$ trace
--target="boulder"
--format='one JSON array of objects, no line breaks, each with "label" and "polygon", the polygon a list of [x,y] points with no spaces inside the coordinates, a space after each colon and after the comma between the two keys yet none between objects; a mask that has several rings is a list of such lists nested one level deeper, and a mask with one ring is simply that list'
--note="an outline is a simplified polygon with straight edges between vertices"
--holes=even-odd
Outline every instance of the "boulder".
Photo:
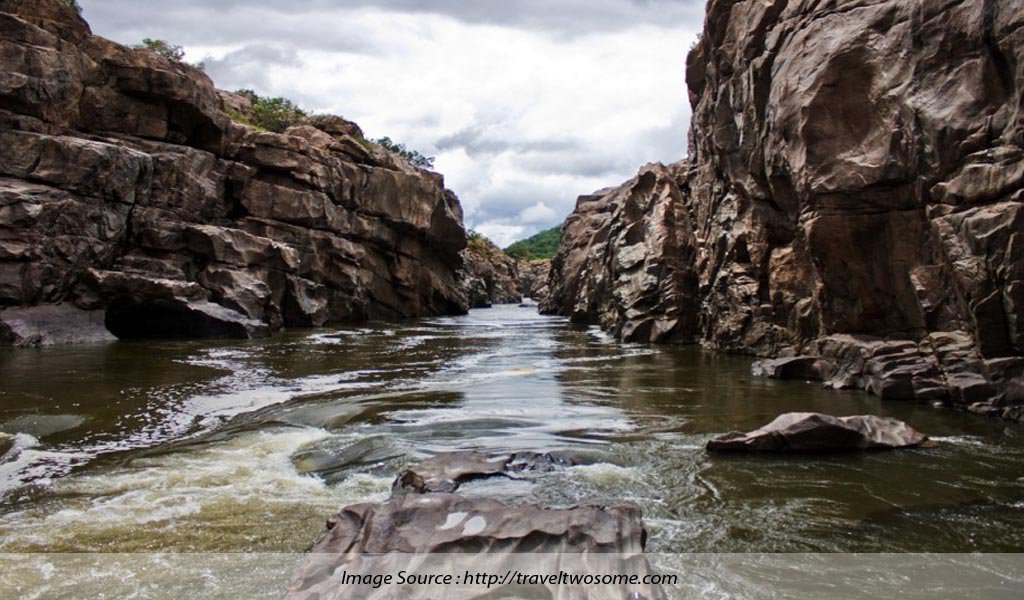
[{"label": "boulder", "polygon": [[752,366],[752,375],[756,377],[762,377],[776,379],[791,379],[818,380],[822,379],[820,362],[818,358],[810,356],[799,356],[775,359],[763,359],[754,362]]},{"label": "boulder", "polygon": [[817,413],[789,413],[780,416],[764,427],[747,433],[734,432],[711,440],[707,443],[707,450],[714,452],[744,452],[809,453],[884,450],[919,447],[928,441],[927,437],[898,420],[873,416],[836,417]]}]

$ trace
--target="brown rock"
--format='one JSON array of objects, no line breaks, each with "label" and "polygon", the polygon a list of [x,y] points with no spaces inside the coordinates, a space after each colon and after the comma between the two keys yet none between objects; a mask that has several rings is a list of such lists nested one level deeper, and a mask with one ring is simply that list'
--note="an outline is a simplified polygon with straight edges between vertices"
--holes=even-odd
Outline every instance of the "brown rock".
[{"label": "brown rock", "polygon": [[707,450],[715,452],[764,452],[801,453],[882,450],[917,447],[925,443],[928,439],[901,421],[873,416],[836,417],[814,413],[788,413],[781,416],[762,428],[746,433],[733,432],[707,442]]},{"label": "brown rock", "polygon": [[0,344],[17,347],[31,347],[73,344],[85,344],[109,342],[117,340],[106,328],[104,311],[86,311],[69,304],[11,308],[0,310]]},{"label": "brown rock", "polygon": [[519,288],[519,277],[516,261],[495,245],[485,238],[478,237],[471,239],[464,253],[465,269],[464,288],[471,308],[488,308],[495,304],[519,303],[523,300]]},{"label": "brown rock", "polygon": [[446,493],[424,495],[401,495],[381,504],[361,504],[345,508],[328,522],[329,532],[313,548],[289,585],[288,599],[365,598],[390,597],[395,588],[379,589],[344,578],[342,574],[452,574],[453,582],[446,584],[424,583],[402,589],[403,598],[475,598],[505,594],[535,596],[542,589],[544,596],[583,600],[587,598],[665,598],[660,588],[647,585],[571,586],[562,584],[524,586],[498,580],[478,587],[460,578],[467,568],[483,573],[501,573],[516,570],[522,573],[568,572],[583,575],[629,573],[641,576],[652,572],[642,553],[646,537],[639,510],[633,507],[547,509],[527,506],[513,507],[491,499],[470,499]]},{"label": "brown rock", "polygon": [[[1024,288],[1024,123],[1019,118],[1024,82],[1024,7],[1011,0],[963,0],[927,5],[914,1],[737,2],[709,1],[703,36],[687,58],[687,82],[693,111],[687,164],[675,166],[673,177],[655,174],[656,186],[639,185],[645,174],[619,188],[582,197],[566,224],[544,310],[602,326],[626,339],[660,341],[698,340],[710,348],[772,357],[794,353],[819,358],[827,385],[863,388],[887,398],[906,398],[965,405],[998,397],[1006,379],[987,362],[1023,356]],[[665,190],[670,190],[672,221],[662,220]],[[674,323],[673,335],[647,335]]]},{"label": "brown rock", "polygon": [[577,458],[564,453],[538,453],[526,452],[501,455],[484,454],[476,452],[455,452],[442,454],[424,461],[400,474],[394,483],[393,493],[421,493],[454,492],[464,483],[474,480],[495,477],[512,477],[518,474],[548,472],[557,467],[564,467],[582,464]]},{"label": "brown rock", "polygon": [[548,282],[551,266],[551,261],[546,259],[538,260],[520,260],[516,266],[520,276],[520,292],[523,296],[541,303],[546,299],[549,290]]},{"label": "brown rock", "polygon": [[[459,274],[466,240],[460,205],[439,174],[417,169],[399,157],[366,142],[358,126],[339,117],[315,116],[282,134],[260,132],[234,122],[224,111],[246,117],[252,109],[246,97],[216,90],[203,72],[147,51],[134,50],[92,35],[82,19],[59,0],[2,0],[0,8],[0,307],[74,302],[85,309],[115,312],[106,319],[120,335],[149,336],[184,331],[191,335],[252,337],[285,325],[312,326],[370,318],[397,318],[466,312],[467,304]],[[169,321],[142,317],[148,312]]]}]

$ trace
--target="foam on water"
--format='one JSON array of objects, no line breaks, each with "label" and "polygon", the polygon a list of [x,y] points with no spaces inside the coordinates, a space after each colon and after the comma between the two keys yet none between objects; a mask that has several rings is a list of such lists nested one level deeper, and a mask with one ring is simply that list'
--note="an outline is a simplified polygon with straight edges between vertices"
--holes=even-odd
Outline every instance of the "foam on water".
[{"label": "foam on water", "polygon": [[54,498],[40,506],[9,513],[0,518],[0,550],[10,552],[45,548],[49,551],[139,551],[168,548],[237,551],[299,551],[311,540],[324,517],[346,503],[383,499],[389,489],[390,479],[358,474],[331,488],[315,477],[298,474],[290,457],[305,446],[330,436],[327,431],[311,429],[287,429],[245,433],[222,443],[135,459],[121,467],[60,479],[53,484]]}]

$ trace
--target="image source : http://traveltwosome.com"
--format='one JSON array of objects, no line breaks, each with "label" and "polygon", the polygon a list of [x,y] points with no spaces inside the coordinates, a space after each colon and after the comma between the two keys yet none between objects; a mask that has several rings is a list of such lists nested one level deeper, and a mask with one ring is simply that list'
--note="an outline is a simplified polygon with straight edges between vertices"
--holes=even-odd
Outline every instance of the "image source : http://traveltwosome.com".
[{"label": "image source : http://traveltwosome.com", "polygon": [[20,598],[530,599],[1019,598],[1024,590],[1024,4],[1018,0],[517,0],[493,1],[229,0],[0,0],[0,597]]}]

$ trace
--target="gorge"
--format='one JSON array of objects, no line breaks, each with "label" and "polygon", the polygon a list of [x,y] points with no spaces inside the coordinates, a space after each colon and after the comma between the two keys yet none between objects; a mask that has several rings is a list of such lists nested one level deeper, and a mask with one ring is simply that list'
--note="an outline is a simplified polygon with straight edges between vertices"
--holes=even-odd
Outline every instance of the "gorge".
[{"label": "gorge", "polygon": [[[465,225],[462,205],[442,175],[365,136],[360,126],[340,116],[312,115],[276,133],[254,125],[249,97],[220,90],[200,68],[96,36],[70,1],[0,0],[0,589],[57,597],[195,597],[359,597],[347,580],[365,553],[474,559],[509,551],[554,570],[566,554],[628,554],[631,561],[679,576],[674,586],[643,588],[642,597],[787,597],[849,585],[862,595],[886,598],[899,588],[884,567],[910,564],[921,596],[965,597],[993,590],[1014,598],[1024,569],[1013,561],[1024,546],[1024,428],[1024,299],[1024,6],[1009,0],[709,0],[702,34],[685,59],[691,119],[688,157],[645,165],[626,183],[581,196],[566,222],[537,236],[559,249],[553,259],[503,250]],[[879,553],[886,564],[842,572],[842,559]],[[829,587],[799,587],[819,575]],[[427,588],[403,597],[439,597]]]}]

